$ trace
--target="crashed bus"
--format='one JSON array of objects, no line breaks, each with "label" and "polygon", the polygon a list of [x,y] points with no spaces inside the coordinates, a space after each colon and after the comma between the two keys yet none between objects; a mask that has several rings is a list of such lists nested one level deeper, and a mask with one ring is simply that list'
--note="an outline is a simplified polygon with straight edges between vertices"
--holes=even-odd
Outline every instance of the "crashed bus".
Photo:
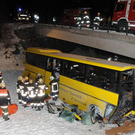
[{"label": "crashed bus", "polygon": [[64,53],[58,50],[50,49],[37,48],[31,47],[26,50],[25,58],[24,63],[25,61],[25,70],[22,76],[27,76],[34,80],[39,72],[43,77],[45,84],[49,86],[47,93],[50,94],[50,88],[49,84],[50,80],[49,79],[51,75],[58,74],[59,76],[59,99],[71,105],[77,105],[81,111],[89,111],[94,108],[95,117],[99,116],[106,119],[112,124],[120,115],[126,116],[124,115],[130,114],[134,112],[135,86],[135,78],[134,80],[135,72],[135,65],[120,62],[104,60],[103,59],[95,58],[90,57]]}]

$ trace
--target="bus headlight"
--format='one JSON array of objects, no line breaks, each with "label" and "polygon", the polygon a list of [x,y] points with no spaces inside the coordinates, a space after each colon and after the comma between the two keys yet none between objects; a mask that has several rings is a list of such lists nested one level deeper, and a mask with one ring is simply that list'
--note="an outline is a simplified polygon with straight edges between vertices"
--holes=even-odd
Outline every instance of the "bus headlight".
[{"label": "bus headlight", "polygon": [[116,107],[110,104],[107,104],[105,113],[104,117],[107,118],[111,117],[110,116],[113,112],[115,108]]}]

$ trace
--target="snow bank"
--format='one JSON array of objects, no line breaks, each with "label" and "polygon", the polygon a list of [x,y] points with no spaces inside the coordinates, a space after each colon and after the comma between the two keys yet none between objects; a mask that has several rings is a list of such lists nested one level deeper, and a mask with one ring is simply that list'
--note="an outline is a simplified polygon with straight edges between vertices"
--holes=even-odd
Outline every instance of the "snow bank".
[{"label": "snow bank", "polygon": [[12,70],[10,69],[23,70],[24,68],[24,66],[22,61],[24,58],[24,50],[22,46],[21,45],[20,41],[21,41],[14,33],[14,29],[16,25],[17,24],[10,23],[9,24],[5,24],[0,28],[2,29],[1,32],[1,37],[2,37],[0,41],[0,70]]}]

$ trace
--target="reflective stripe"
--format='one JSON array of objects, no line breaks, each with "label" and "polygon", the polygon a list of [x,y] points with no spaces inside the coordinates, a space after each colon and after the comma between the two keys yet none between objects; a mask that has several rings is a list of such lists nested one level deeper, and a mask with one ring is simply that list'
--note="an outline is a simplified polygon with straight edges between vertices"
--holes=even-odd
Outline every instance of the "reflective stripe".
[{"label": "reflective stripe", "polygon": [[40,97],[46,95],[43,93],[37,95]]},{"label": "reflective stripe", "polygon": [[5,112],[2,114],[7,115],[10,113],[6,112],[5,114]]},{"label": "reflective stripe", "polygon": [[24,86],[19,86],[21,90],[22,88],[23,90]]},{"label": "reflective stripe", "polygon": [[4,97],[3,96],[5,97],[9,95],[7,94],[0,94],[0,97]]},{"label": "reflective stripe", "polygon": [[6,109],[4,108],[8,108],[8,106],[1,106],[1,108]]},{"label": "reflective stripe", "polygon": [[41,89],[44,89],[45,87],[45,85],[39,85],[37,86]]},{"label": "reflective stripe", "polygon": [[29,95],[30,99],[32,97],[36,97],[36,95]]}]

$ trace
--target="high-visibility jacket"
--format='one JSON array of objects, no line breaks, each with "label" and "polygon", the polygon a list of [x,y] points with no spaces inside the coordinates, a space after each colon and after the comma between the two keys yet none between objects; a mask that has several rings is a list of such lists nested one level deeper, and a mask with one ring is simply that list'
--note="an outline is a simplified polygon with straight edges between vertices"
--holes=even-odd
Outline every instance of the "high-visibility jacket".
[{"label": "high-visibility jacket", "polygon": [[0,89],[0,106],[8,106],[8,102],[12,103],[10,101],[10,95],[9,91],[5,88],[6,89]]},{"label": "high-visibility jacket", "polygon": [[0,89],[0,97],[4,97],[2,96],[7,97],[8,95],[8,90],[6,89]]}]

